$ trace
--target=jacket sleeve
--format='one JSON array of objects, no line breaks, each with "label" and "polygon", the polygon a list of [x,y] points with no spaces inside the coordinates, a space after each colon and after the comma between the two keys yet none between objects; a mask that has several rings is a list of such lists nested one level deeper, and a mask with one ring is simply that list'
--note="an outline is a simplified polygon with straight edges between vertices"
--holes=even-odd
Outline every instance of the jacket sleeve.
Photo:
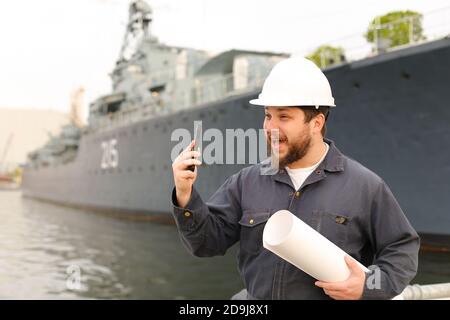
[{"label": "jacket sleeve", "polygon": [[369,220],[369,236],[372,247],[375,253],[373,264],[370,268],[371,272],[366,275],[366,280],[362,298],[365,299],[390,299],[400,294],[409,283],[416,276],[418,265],[418,253],[420,245],[419,237],[417,233],[410,224],[392,193],[382,180],[374,195]]},{"label": "jacket sleeve", "polygon": [[239,240],[240,226],[238,222],[241,215],[240,198],[240,178],[239,173],[228,178],[225,182],[211,197],[205,204],[196,190],[193,186],[190,200],[185,208],[178,207],[176,196],[176,192],[174,187],[172,194],[173,213],[180,235],[182,242],[193,255],[201,257],[220,255],[224,255],[229,248]]}]

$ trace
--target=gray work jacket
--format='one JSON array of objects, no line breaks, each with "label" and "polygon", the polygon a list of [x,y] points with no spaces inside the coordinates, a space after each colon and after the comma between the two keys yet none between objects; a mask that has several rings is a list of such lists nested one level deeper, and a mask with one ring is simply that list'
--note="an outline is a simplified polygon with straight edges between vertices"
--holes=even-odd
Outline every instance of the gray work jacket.
[{"label": "gray work jacket", "polygon": [[389,299],[402,292],[417,272],[419,243],[419,237],[408,221],[386,183],[378,176],[354,160],[342,154],[331,140],[324,139],[330,146],[325,159],[305,181],[299,190],[295,189],[288,174],[282,169],[271,175],[260,175],[261,163],[246,168],[228,178],[205,204],[194,187],[189,201],[185,208],[177,207],[175,188],[172,194],[173,212],[183,243],[193,255],[201,257],[223,255],[235,242],[240,241],[238,260],[240,273],[250,297],[257,299],[330,299],[322,290],[314,285],[315,279],[264,248],[262,244],[262,235],[264,226],[269,217],[278,210],[287,209],[366,266],[375,265],[380,268],[365,276],[367,280],[362,299]]}]

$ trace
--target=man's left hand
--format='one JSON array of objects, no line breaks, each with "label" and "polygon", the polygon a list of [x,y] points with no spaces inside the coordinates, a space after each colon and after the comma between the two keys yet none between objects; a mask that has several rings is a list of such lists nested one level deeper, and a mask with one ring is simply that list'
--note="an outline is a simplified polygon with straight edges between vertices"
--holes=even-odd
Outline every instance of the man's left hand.
[{"label": "man's left hand", "polygon": [[365,273],[360,267],[353,259],[348,256],[345,256],[345,261],[350,270],[351,273],[347,280],[340,282],[328,282],[316,281],[315,285],[323,289],[326,294],[332,298],[338,300],[357,300],[361,298],[363,293],[365,278]]}]

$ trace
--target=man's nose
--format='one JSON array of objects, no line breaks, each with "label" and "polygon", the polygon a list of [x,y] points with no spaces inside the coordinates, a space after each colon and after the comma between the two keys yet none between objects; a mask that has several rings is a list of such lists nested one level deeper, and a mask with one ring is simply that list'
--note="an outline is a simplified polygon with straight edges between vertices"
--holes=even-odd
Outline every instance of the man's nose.
[{"label": "man's nose", "polygon": [[266,134],[272,132],[270,131],[275,130],[279,132],[279,125],[276,120],[271,119],[270,120],[266,120],[264,124],[264,128],[266,132]]},{"label": "man's nose", "polygon": [[265,134],[266,138],[271,140],[272,141],[279,141],[280,137],[280,130],[278,128],[274,127],[270,128],[265,130]]}]

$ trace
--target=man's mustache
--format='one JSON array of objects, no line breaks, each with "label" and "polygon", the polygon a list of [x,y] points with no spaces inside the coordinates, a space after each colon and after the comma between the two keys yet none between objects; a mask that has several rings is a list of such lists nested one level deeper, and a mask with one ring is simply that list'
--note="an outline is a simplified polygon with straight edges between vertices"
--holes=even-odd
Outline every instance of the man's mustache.
[{"label": "man's mustache", "polygon": [[[284,142],[288,141],[287,137],[283,135],[281,135],[278,137],[278,141],[280,142]],[[269,133],[267,137],[268,140],[271,144],[272,140],[272,137],[270,133]]]}]

